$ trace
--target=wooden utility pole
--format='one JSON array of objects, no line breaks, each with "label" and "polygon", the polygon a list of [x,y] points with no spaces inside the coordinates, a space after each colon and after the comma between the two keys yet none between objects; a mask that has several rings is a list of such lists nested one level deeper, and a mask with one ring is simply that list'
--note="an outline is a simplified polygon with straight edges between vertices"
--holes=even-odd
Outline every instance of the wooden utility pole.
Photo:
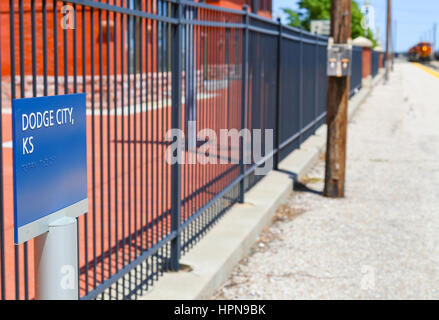
[{"label": "wooden utility pole", "polygon": [[[350,77],[346,76],[342,77],[336,77],[330,76],[328,82],[327,109],[327,145],[324,196],[331,197],[344,197],[345,174],[346,152],[347,120],[347,110],[348,106]],[[334,44],[347,44],[351,37],[351,0],[332,0],[331,15],[331,36],[334,40]]]},{"label": "wooden utility pole", "polygon": [[393,21],[391,29],[391,58],[392,62],[391,67],[391,72],[395,71],[394,70],[394,64],[396,45],[396,32],[397,28],[396,21]]},{"label": "wooden utility pole", "polygon": [[390,47],[391,27],[391,0],[387,0],[387,20],[386,39],[386,66],[385,81],[387,82],[389,79],[390,65],[391,61],[390,56]]}]

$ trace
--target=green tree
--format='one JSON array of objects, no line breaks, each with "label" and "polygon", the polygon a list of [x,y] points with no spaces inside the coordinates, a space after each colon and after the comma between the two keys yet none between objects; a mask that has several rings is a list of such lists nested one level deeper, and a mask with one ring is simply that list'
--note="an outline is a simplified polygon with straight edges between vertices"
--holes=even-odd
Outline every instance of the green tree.
[{"label": "green tree", "polygon": [[300,17],[300,13],[293,10],[294,9],[286,8],[281,9],[287,14],[287,17],[288,25],[298,28],[301,28],[302,26],[302,22]]},{"label": "green tree", "polygon": [[[283,8],[283,12],[287,14],[287,21],[290,26],[301,28],[310,31],[311,20],[330,20],[331,12],[331,0],[300,0],[298,4],[300,9],[296,11],[290,8]],[[372,41],[374,46],[376,46],[376,40],[374,37],[373,33],[369,28],[366,35],[364,30],[361,25],[362,17],[363,17],[357,1],[353,0],[352,3],[352,37],[353,39],[359,36],[364,36]]]}]

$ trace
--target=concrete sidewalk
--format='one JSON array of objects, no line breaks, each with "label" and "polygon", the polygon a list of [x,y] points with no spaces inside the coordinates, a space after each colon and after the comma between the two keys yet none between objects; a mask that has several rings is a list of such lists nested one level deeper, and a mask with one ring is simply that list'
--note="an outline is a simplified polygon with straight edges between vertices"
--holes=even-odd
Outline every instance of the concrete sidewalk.
[{"label": "concrete sidewalk", "polygon": [[289,199],[276,213],[275,223],[261,234],[259,241],[252,251],[234,270],[230,278],[213,298],[227,299],[439,299],[439,89],[439,80],[412,64],[404,62],[397,62],[389,84],[376,87],[372,94],[360,108],[353,121],[349,124],[346,195],[346,199],[326,199],[319,194],[323,188],[324,163],[322,158],[303,180],[304,186],[290,195]]}]

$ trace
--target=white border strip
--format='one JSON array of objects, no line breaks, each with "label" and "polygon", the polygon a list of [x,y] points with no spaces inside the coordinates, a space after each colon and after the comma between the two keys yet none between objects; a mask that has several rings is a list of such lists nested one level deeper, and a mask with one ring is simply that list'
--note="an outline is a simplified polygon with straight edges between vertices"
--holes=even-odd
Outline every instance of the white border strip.
[{"label": "white border strip", "polygon": [[25,242],[48,231],[49,229],[49,224],[53,221],[58,219],[62,217],[70,217],[75,218],[87,212],[88,212],[88,198],[87,198],[76,203],[37,220],[18,228],[17,243],[15,244],[20,244]]}]

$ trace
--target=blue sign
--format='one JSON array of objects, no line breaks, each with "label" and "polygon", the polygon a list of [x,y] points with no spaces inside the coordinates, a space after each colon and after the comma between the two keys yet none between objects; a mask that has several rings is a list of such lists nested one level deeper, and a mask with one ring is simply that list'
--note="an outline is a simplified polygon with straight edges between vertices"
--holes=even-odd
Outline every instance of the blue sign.
[{"label": "blue sign", "polygon": [[85,94],[70,94],[57,96],[17,99],[12,101],[13,141],[14,214],[14,240],[17,244],[22,243],[47,231],[50,222],[62,216],[76,217],[88,211],[87,186],[86,126],[86,109]]}]

